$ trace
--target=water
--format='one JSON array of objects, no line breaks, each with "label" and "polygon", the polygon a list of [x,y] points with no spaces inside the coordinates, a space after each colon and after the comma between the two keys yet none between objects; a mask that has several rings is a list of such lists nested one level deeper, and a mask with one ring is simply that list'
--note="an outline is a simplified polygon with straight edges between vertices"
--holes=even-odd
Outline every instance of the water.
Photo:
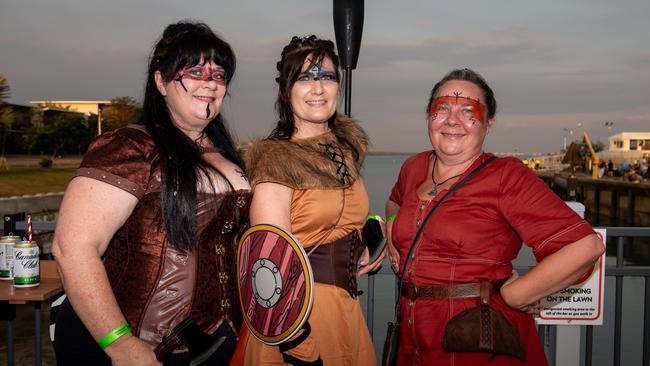
[{"label": "water", "polygon": [[[641,354],[643,338],[643,306],[644,280],[640,278],[625,278],[623,284],[622,334],[621,365],[632,365],[641,364]],[[409,155],[375,155],[367,157],[362,173],[370,201],[371,212],[377,214],[384,215],[384,206],[397,179],[401,165],[407,159]],[[604,325],[594,327],[593,365],[613,365],[614,310],[615,281],[613,277],[607,277],[605,282]],[[386,323],[393,320],[395,299],[394,277],[390,275],[376,275],[375,280],[374,334],[373,340],[379,358],[386,331]],[[536,263],[529,248],[524,246],[519,256],[514,262],[515,266],[531,266]],[[364,278],[359,281],[360,288],[365,292],[367,288],[367,280]],[[616,258],[608,255],[606,265],[616,265]],[[596,222],[590,213],[585,213],[589,222]],[[365,307],[367,300],[366,296],[362,296],[362,303]],[[606,218],[602,218],[601,225],[608,222]],[[616,253],[609,249],[607,253]]]},{"label": "water", "polygon": [[393,186],[397,180],[401,166],[405,160],[410,156],[406,155],[373,155],[366,158],[362,172],[363,179],[369,196],[371,207],[370,209],[372,213],[379,214],[384,217],[384,207]]}]

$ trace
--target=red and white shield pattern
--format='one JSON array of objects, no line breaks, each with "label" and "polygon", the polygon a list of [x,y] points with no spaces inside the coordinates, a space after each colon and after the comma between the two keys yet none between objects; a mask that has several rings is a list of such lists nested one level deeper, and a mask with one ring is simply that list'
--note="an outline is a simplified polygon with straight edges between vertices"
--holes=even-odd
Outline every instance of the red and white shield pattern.
[{"label": "red and white shield pattern", "polygon": [[247,230],[240,240],[237,254],[239,279],[238,286],[241,307],[245,322],[252,334],[262,342],[271,345],[280,344],[292,337],[301,327],[308,318],[313,300],[313,276],[309,261],[302,247],[292,235],[275,226],[263,224],[254,226]]}]

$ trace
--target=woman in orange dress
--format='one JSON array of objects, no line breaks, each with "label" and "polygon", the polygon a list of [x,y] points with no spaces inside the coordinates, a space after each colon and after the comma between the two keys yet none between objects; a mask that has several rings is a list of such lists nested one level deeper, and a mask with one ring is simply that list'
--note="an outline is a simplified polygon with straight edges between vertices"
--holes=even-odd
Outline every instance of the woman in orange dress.
[{"label": "woman in orange dress", "polygon": [[268,346],[251,337],[247,344],[245,365],[376,365],[375,352],[360,305],[356,284],[356,276],[373,270],[379,266],[383,257],[370,265],[366,265],[357,273],[354,255],[360,249],[359,234],[369,210],[368,198],[360,173],[367,146],[367,135],[353,120],[336,113],[339,85],[339,61],[332,42],[311,36],[304,38],[294,37],[284,49],[277,65],[279,90],[276,105],[279,115],[279,123],[268,138],[251,144],[246,159],[254,194],[251,210],[251,224],[273,224],[291,232],[308,252],[316,248],[309,256],[315,278],[313,307],[308,320],[311,332],[305,340],[294,348],[281,352],[278,346]]}]

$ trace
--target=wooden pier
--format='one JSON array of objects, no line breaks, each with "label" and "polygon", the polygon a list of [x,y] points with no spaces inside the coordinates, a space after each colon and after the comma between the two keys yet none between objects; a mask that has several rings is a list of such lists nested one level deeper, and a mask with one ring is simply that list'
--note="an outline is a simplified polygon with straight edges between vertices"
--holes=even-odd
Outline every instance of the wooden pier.
[{"label": "wooden pier", "polygon": [[563,173],[554,173],[539,171],[538,176],[542,179],[559,195],[566,200],[575,200],[583,203],[591,217],[598,219],[604,217],[609,218],[609,222],[591,222],[595,225],[606,225],[645,226],[650,226],[650,181],[628,182],[618,177],[611,177],[596,179],[586,176]]}]

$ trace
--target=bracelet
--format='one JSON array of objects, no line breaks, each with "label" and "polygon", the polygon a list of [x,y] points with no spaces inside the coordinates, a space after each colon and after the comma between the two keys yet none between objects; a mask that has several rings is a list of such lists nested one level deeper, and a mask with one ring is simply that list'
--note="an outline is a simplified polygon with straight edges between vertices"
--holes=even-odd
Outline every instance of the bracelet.
[{"label": "bracelet", "polygon": [[132,331],[132,328],[127,324],[129,323],[124,323],[111,331],[98,341],[99,346],[104,349],[114,342],[122,336]]},{"label": "bracelet", "polygon": [[374,219],[380,222],[383,222],[383,220],[381,216],[377,215],[368,215],[365,220],[366,221],[370,219]]},{"label": "bracelet", "polygon": [[386,222],[387,224],[395,220],[397,216],[398,215],[394,214],[390,216],[386,219]]}]

